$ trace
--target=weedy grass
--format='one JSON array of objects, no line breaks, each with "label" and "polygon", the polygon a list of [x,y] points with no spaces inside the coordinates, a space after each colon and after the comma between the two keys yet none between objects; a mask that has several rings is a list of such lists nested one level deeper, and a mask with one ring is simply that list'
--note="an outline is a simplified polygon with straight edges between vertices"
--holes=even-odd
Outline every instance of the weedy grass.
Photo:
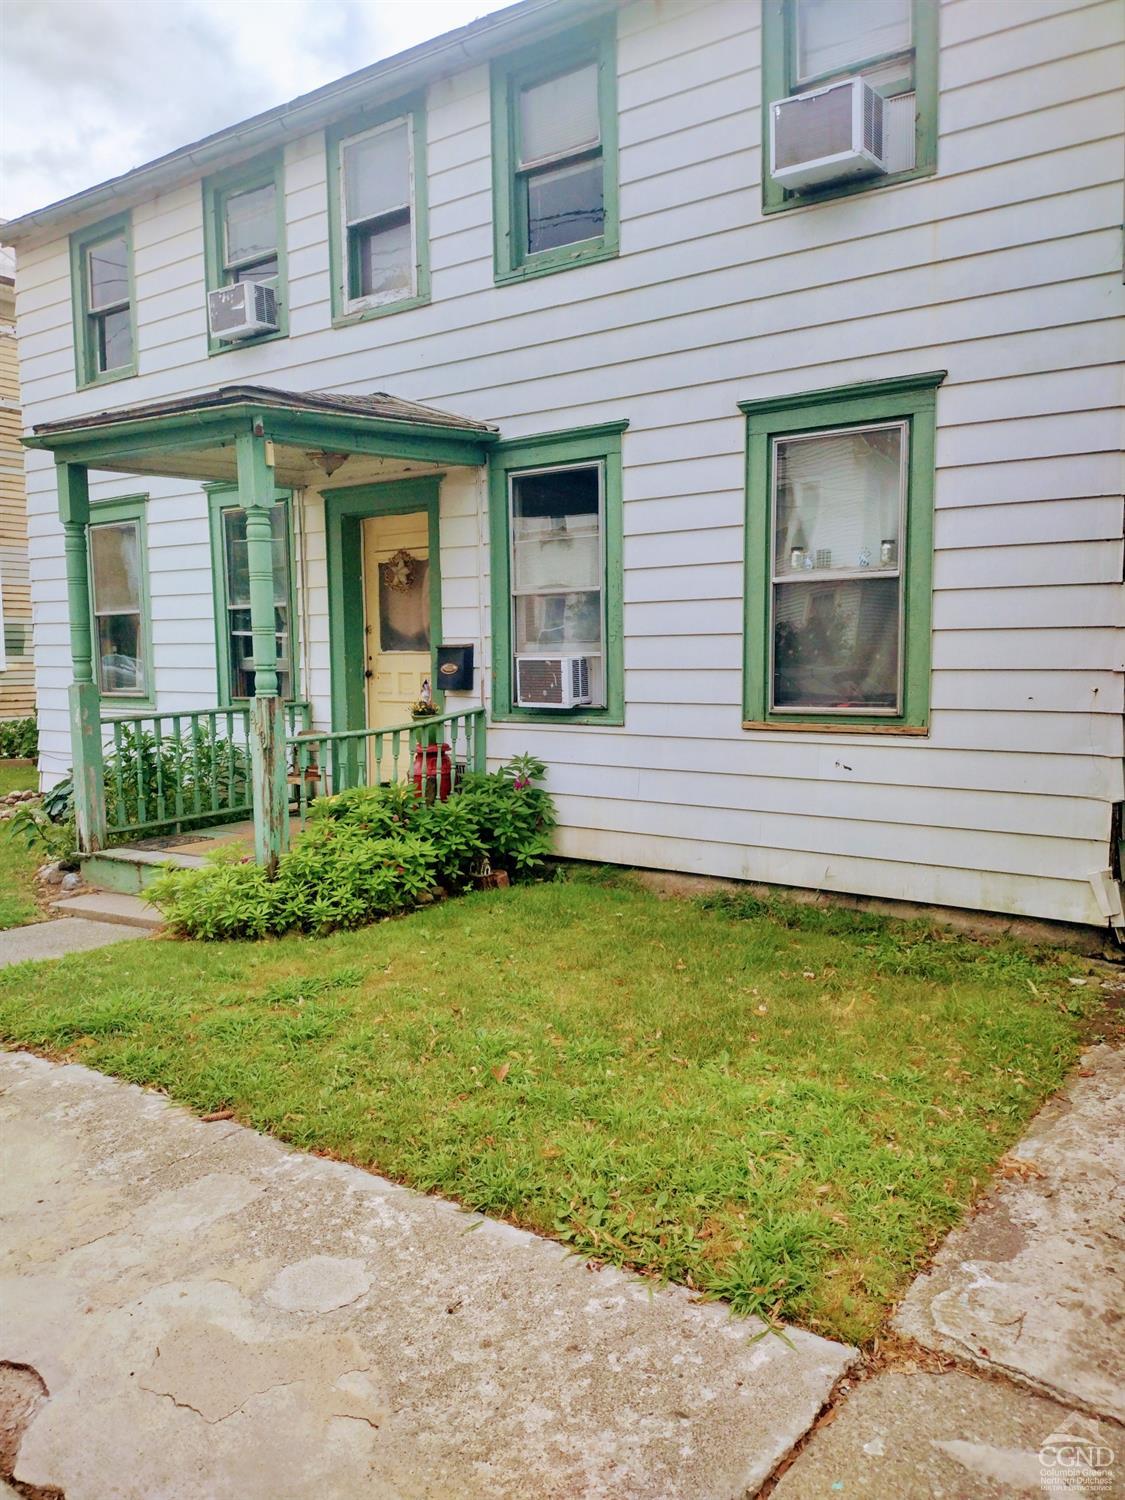
[{"label": "weedy grass", "polygon": [[[41,915],[35,901],[32,879],[35,869],[45,860],[42,851],[29,849],[24,840],[9,837],[5,823],[0,823],[0,929],[6,929],[39,920]],[[39,784],[35,765],[24,762],[0,760],[0,797],[14,791],[34,788]]]},{"label": "weedy grass", "polygon": [[660,900],[622,875],[591,875],[470,895],[357,931],[248,944],[148,941],[0,974],[0,1037],[160,1089],[203,1112],[231,1107],[246,1124],[561,1239],[578,1252],[728,1299],[737,1308],[861,1343],[875,1334],[913,1269],[957,1218],[1044,1097],[1059,1085],[1078,1052],[1084,1008],[1095,1004],[1096,986],[1070,986],[1086,961],[1005,941],[983,943],[881,918],[733,896],[700,903]]}]

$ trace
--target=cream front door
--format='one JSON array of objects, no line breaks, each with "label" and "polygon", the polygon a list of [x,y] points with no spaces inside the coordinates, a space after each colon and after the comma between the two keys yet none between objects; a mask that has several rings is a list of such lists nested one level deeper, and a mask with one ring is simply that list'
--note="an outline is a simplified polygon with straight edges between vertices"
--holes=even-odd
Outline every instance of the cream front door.
[{"label": "cream front door", "polygon": [[418,699],[424,681],[431,679],[430,598],[427,512],[371,517],[362,521],[365,615],[367,728],[372,729],[409,722],[411,705]]}]

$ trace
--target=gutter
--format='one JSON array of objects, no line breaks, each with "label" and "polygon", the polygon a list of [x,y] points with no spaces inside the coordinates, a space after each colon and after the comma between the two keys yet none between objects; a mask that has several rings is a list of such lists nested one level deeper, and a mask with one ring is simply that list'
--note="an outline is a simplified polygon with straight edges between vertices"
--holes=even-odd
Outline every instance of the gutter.
[{"label": "gutter", "polygon": [[549,32],[616,8],[620,0],[524,0],[330,83],[314,91],[207,136],[119,176],[0,225],[0,244],[23,245],[63,226],[76,229],[211,170],[313,132],[334,119],[375,102],[390,101]]}]

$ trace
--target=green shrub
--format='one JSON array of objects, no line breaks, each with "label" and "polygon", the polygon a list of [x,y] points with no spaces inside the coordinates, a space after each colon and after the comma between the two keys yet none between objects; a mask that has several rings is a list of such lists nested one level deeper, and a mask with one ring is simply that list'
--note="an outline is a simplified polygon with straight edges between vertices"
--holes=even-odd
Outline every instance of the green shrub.
[{"label": "green shrub", "polygon": [[38,755],[38,740],[37,721],[34,715],[26,718],[0,721],[0,758],[36,759]]},{"label": "green shrub", "polygon": [[281,860],[273,880],[257,865],[221,856],[202,869],[166,871],[148,893],[175,932],[202,939],[256,938],[293,930],[322,934],[409,909],[437,886],[462,891],[485,860],[516,875],[533,871],[547,854],[555,814],[548,794],[530,783],[546,769],[525,756],[497,774],[467,777],[455,795],[445,802],[425,800],[409,785],[356,789],[312,804],[308,825]]},{"label": "green shrub", "polygon": [[[119,748],[104,756],[104,782],[107,818],[110,826],[130,826],[140,821],[151,822],[157,817],[157,790],[162,788],[167,825],[173,826],[178,793],[184,813],[191,814],[197,804],[204,811],[216,803],[223,808],[249,802],[249,755],[245,746],[211,733],[204,725],[197,723],[179,741],[164,737],[158,742],[151,733],[128,723],[120,728]],[[138,778],[145,789],[144,820],[140,816]]]}]

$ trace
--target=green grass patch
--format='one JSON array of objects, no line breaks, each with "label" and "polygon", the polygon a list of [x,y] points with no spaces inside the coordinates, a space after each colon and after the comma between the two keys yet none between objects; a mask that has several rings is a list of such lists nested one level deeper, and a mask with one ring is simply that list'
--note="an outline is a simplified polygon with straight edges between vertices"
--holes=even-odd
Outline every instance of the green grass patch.
[{"label": "green grass patch", "polygon": [[1079,1049],[1083,1007],[1095,1004],[1096,986],[1070,987],[1066,977],[1090,969],[1084,960],[1003,942],[984,944],[874,917],[736,898],[703,905],[657,899],[628,879],[596,876],[465,896],[361,931],[249,944],[145,942],[0,974],[0,1037],[158,1088],[203,1112],[230,1106],[245,1123],[553,1236],[584,1254],[683,1283],[745,1311],[785,1317],[852,1342],[871,1338],[914,1267],[957,1218],[1044,1097],[1059,1085]]},{"label": "green grass patch", "polygon": [[[41,914],[36,904],[32,876],[45,857],[41,851],[29,850],[23,840],[10,837],[5,823],[0,822],[0,930],[40,920]],[[34,764],[17,760],[0,760],[0,796],[19,790],[35,788],[39,782]]]}]

